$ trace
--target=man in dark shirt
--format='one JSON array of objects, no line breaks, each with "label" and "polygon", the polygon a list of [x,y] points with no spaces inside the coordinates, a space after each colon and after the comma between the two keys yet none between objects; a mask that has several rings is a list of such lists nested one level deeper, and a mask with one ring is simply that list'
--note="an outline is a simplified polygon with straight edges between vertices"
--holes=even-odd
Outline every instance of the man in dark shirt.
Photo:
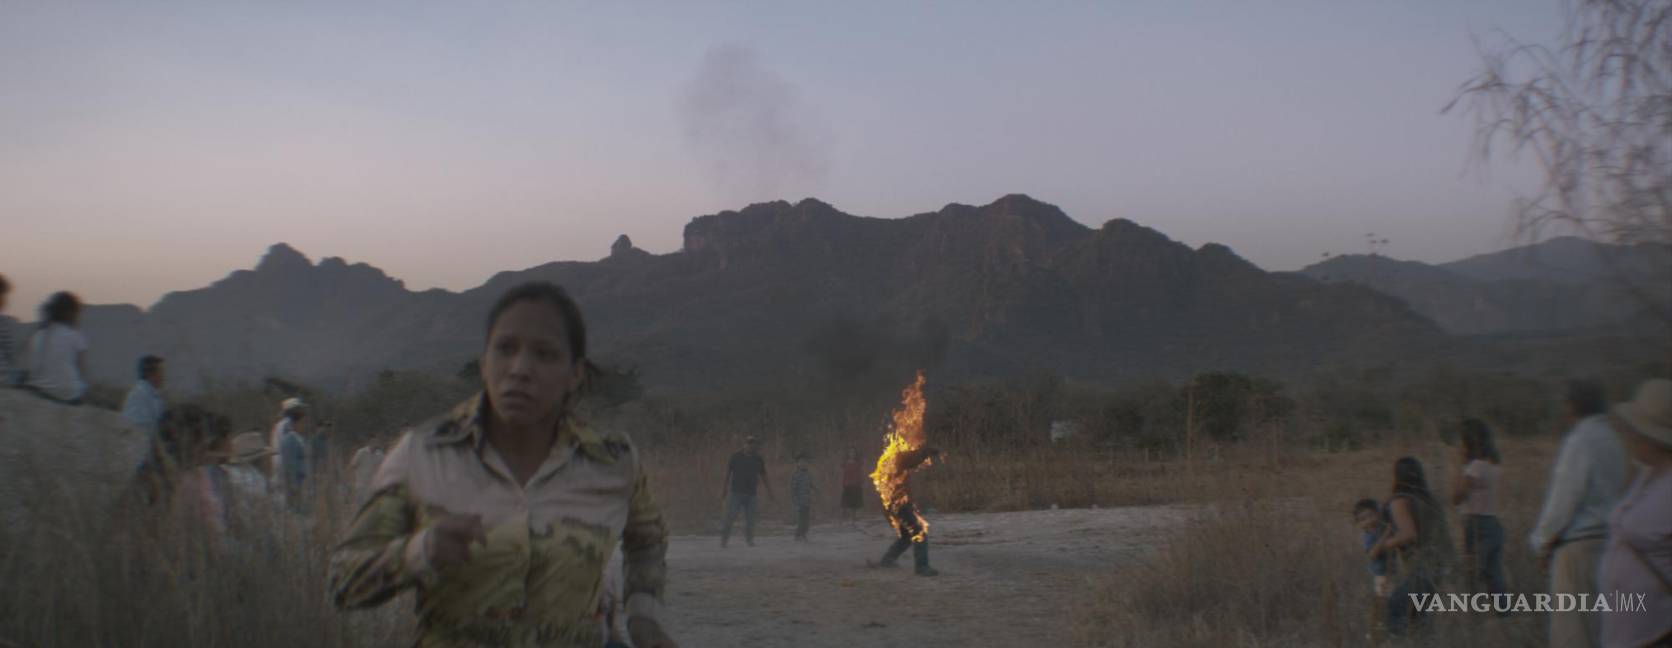
[{"label": "man in dark shirt", "polygon": [[751,436],[746,439],[744,448],[731,456],[728,465],[722,495],[726,508],[720,543],[722,547],[726,547],[736,515],[741,511],[745,517],[745,538],[748,545],[753,547],[756,516],[756,486],[764,485],[769,498],[775,499],[767,479],[764,460],[758,453],[758,440]]}]

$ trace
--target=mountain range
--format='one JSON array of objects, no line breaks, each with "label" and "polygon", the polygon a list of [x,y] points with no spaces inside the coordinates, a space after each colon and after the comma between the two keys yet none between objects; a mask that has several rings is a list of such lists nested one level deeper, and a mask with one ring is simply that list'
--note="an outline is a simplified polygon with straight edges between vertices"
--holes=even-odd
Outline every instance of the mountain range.
[{"label": "mountain range", "polygon": [[[1529,323],[1518,308],[1538,309],[1533,301],[1503,307],[1477,323],[1460,307],[1484,299],[1468,291],[1525,281],[1529,292],[1548,289],[1546,276],[1526,276],[1509,260],[1488,256],[1435,267],[1376,258],[1337,258],[1296,273],[1263,271],[1219,243],[1192,248],[1129,220],[1113,219],[1094,229],[1027,195],[1008,195],[982,207],[958,204],[896,220],[853,216],[815,199],[764,203],[695,218],[684,229],[682,249],[658,256],[637,248],[624,235],[597,261],[564,261],[498,274],[474,289],[413,291],[375,267],[332,257],[315,262],[284,243],[273,245],[252,270],[238,270],[207,287],[168,294],[150,308],[98,305],[86,308],[81,326],[92,341],[89,371],[98,382],[129,383],[135,358],[150,352],[169,359],[172,388],[183,391],[279,376],[331,389],[353,388],[386,369],[454,372],[481,351],[487,309],[500,293],[519,282],[550,279],[570,289],[587,313],[593,358],[610,365],[636,367],[650,389],[694,391],[840,387],[858,381],[895,380],[912,367],[930,367],[940,381],[1003,378],[1041,368],[1084,381],[1111,382],[1140,377],[1178,377],[1212,369],[1290,375],[1324,366],[1387,363],[1435,352],[1454,342],[1451,333],[1517,329]],[[1422,281],[1431,276],[1458,295],[1429,300]],[[1553,314],[1551,324],[1573,324]]]},{"label": "mountain range", "polygon": [[1300,273],[1321,281],[1356,283],[1399,298],[1449,332],[1462,335],[1586,330],[1612,326],[1636,320],[1672,322],[1672,246],[1651,244],[1611,245],[1574,237],[1558,237],[1539,243],[1436,265],[1398,260],[1379,255],[1341,255],[1302,269]]}]

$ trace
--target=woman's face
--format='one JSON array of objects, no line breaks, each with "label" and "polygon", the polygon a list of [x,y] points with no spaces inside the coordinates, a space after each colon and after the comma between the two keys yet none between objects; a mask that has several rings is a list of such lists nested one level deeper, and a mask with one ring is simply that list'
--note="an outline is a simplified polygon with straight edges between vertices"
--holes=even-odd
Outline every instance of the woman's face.
[{"label": "woman's face", "polygon": [[488,344],[480,363],[482,380],[487,389],[493,410],[504,422],[514,426],[530,425],[556,417],[568,394],[576,387],[580,377],[579,364],[570,352],[562,316],[555,306],[542,301],[525,300],[506,309],[495,323],[488,339]]}]

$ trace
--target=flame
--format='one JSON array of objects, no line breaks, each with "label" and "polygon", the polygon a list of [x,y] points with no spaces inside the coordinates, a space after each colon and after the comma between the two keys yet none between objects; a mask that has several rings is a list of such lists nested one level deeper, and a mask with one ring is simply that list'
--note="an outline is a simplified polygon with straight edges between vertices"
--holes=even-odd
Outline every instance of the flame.
[{"label": "flame", "polygon": [[874,471],[870,476],[880,496],[885,513],[898,534],[904,522],[896,515],[903,510],[915,518],[917,532],[912,537],[913,542],[922,542],[927,536],[928,524],[917,513],[915,507],[908,507],[910,497],[905,488],[909,472],[916,465],[902,465],[902,455],[921,449],[925,443],[923,420],[926,404],[923,394],[924,376],[922,371],[918,370],[915,381],[903,390],[900,406],[892,412],[892,421],[885,438],[885,446]]}]

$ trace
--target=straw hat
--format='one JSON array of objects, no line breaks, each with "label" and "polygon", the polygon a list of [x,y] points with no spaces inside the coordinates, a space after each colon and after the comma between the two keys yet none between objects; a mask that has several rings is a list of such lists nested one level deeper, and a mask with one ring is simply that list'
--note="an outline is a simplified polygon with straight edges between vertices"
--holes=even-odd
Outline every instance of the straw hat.
[{"label": "straw hat", "polygon": [[1639,386],[1632,400],[1614,408],[1615,414],[1628,423],[1637,433],[1654,441],[1663,446],[1672,447],[1672,379],[1658,378],[1645,381]]},{"label": "straw hat", "polygon": [[269,448],[263,440],[261,432],[246,432],[238,435],[233,438],[226,463],[233,464],[249,463],[277,453]]}]

